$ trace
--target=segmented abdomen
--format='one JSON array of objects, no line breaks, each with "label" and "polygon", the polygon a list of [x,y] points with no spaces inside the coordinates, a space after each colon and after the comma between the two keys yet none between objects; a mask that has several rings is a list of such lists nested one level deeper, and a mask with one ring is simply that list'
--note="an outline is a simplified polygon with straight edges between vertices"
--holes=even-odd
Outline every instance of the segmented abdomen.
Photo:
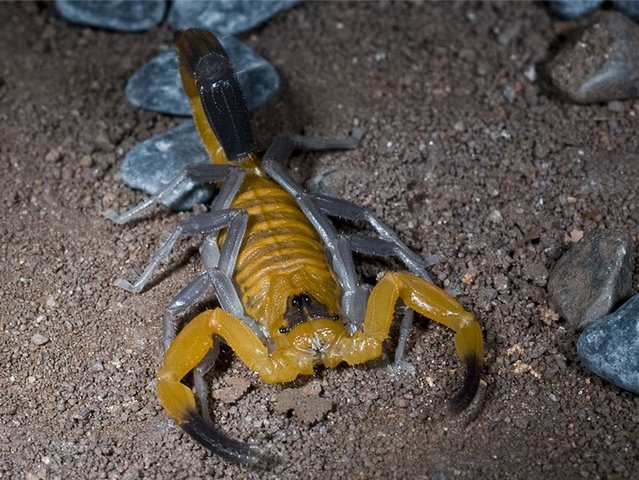
[{"label": "segmented abdomen", "polygon": [[265,324],[271,330],[277,328],[287,307],[287,300],[293,295],[307,293],[314,296],[331,310],[335,310],[339,291],[328,264],[324,246],[316,231],[296,204],[295,199],[271,180],[249,173],[231,206],[249,212],[249,222],[236,264],[234,279],[239,288],[246,313],[251,317]]}]

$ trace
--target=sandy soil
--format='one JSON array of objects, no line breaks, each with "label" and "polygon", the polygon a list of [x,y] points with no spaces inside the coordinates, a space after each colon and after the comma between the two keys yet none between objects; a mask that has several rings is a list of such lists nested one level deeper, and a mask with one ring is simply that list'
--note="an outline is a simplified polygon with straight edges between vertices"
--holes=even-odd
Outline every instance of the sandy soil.
[{"label": "sandy soil", "polygon": [[[340,170],[331,182],[338,195],[374,209],[419,253],[440,255],[433,276],[477,314],[485,330],[488,359],[478,400],[462,417],[450,418],[444,404],[460,384],[462,373],[454,355],[451,332],[420,321],[409,343],[407,358],[416,368],[415,374],[392,372],[386,358],[363,367],[317,371],[307,390],[331,401],[331,410],[315,423],[276,408],[276,401],[287,386],[266,386],[228,351],[210,380],[213,390],[248,380],[251,387],[232,404],[216,403],[215,414],[226,430],[282,458],[270,472],[257,472],[224,463],[193,443],[159,409],[152,382],[160,360],[161,315],[166,301],[200,269],[191,243],[185,241],[146,292],[136,296],[113,287],[114,279],[138,272],[178,216],[160,209],[132,226],[116,227],[100,216],[106,208],[124,209],[145,198],[121,185],[117,171],[124,153],[138,142],[175,124],[178,120],[135,109],[123,98],[126,79],[173,36],[164,26],[143,34],[122,34],[71,26],[56,17],[50,4],[1,4],[0,42],[1,190],[2,209],[0,343],[0,478],[631,478],[639,466],[639,398],[600,381],[581,366],[575,354],[575,333],[549,309],[545,287],[549,268],[568,246],[570,231],[624,228],[637,240],[639,215],[636,206],[639,102],[586,107],[563,102],[523,74],[546,58],[567,24],[553,20],[540,4],[301,4],[243,38],[278,67],[285,86],[277,99],[254,116],[261,146],[283,129],[342,136],[358,121],[368,131],[361,147],[354,152],[303,155],[290,163],[302,179],[331,168]],[[390,265],[360,259],[367,274]]]}]

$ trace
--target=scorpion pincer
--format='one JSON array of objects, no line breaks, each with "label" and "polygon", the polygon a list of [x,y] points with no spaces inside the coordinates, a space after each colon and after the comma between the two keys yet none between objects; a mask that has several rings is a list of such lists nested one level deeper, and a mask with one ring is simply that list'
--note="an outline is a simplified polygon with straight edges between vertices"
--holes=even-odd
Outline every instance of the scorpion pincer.
[{"label": "scorpion pincer", "polygon": [[[395,360],[400,362],[414,311],[454,330],[456,351],[466,370],[464,385],[448,406],[457,413],[471,404],[479,385],[483,356],[482,332],[478,321],[458,301],[430,281],[424,262],[372,213],[352,203],[332,197],[308,193],[290,177],[281,164],[296,150],[356,149],[363,132],[358,130],[345,139],[330,139],[296,135],[279,135],[261,159],[257,155],[245,101],[229,57],[213,34],[202,29],[189,29],[180,34],[176,42],[183,85],[191,103],[195,122],[212,164],[189,167],[157,195],[120,215],[107,210],[106,217],[121,225],[140,215],[182,186],[214,183],[220,188],[208,211],[178,223],[134,284],[121,279],[116,284],[130,292],[139,292],[182,235],[203,235],[200,253],[205,270],[180,291],[168,305],[164,317],[164,359],[157,376],[157,393],[161,404],[178,425],[209,450],[230,461],[251,465],[264,458],[255,446],[230,438],[214,427],[210,417],[204,375],[215,363],[221,339],[267,383],[289,382],[301,375],[311,375],[317,364],[335,368],[339,363],[360,364],[380,356],[400,299],[407,308],[400,329],[400,337]],[[372,289],[361,282],[356,274],[352,252],[384,257],[395,256],[406,266],[407,272],[387,272]],[[216,294],[219,306],[196,315],[176,336],[175,316],[192,308],[209,288]],[[377,235],[340,234],[329,218],[368,222]],[[191,371],[194,376],[195,393],[181,381]]]}]

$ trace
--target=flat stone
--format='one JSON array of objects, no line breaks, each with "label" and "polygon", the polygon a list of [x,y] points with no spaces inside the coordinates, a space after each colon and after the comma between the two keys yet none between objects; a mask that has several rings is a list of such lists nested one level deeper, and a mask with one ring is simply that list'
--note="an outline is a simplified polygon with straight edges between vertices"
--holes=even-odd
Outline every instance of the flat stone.
[{"label": "flat stone", "polygon": [[[183,90],[178,68],[178,60],[175,50],[171,49],[159,54],[135,72],[129,80],[126,87],[126,96],[133,105],[148,110],[174,115],[191,116],[191,108],[187,97]],[[233,37],[227,36],[220,40],[234,65],[238,78],[246,99],[248,108],[252,110],[258,108],[276,95],[279,89],[280,81],[276,70],[270,63],[248,46]]]},{"label": "flat stone", "polygon": [[547,3],[551,11],[561,17],[567,19],[578,19],[597,9],[603,2],[603,0],[555,0],[547,2]]},{"label": "flat stone", "polygon": [[233,34],[247,31],[261,24],[280,11],[290,8],[296,2],[292,0],[271,0],[267,1],[227,0],[202,1],[196,0],[174,0],[169,15],[169,23],[172,29],[179,31],[194,27],[203,28],[214,31],[219,34]]},{"label": "flat stone", "polygon": [[587,104],[627,99],[639,98],[639,26],[623,14],[610,11],[597,14],[595,22],[581,32],[575,40],[564,47],[548,65],[550,80],[560,93],[576,103]]},{"label": "flat stone", "polygon": [[631,294],[632,282],[632,273],[634,265],[634,254],[631,239],[626,233],[599,232],[588,236],[571,247],[560,259],[551,272],[548,283],[549,302],[558,313],[576,328],[583,329],[589,324],[610,312],[617,303]]},{"label": "flat stone", "polygon": [[164,17],[166,8],[166,2],[162,0],[150,0],[140,1],[118,0],[85,1],[79,0],[56,0],[55,4],[57,12],[67,21],[78,24],[126,32],[147,30],[160,23]]},{"label": "flat stone", "polygon": [[639,394],[639,294],[636,294],[615,312],[600,319],[588,326],[579,337],[577,344],[577,352],[586,367],[594,373],[620,388]]},{"label": "flat stone", "polygon": [[[131,188],[142,190],[151,196],[164,187],[190,164],[204,164],[210,161],[201,141],[193,121],[186,121],[181,124],[159,135],[153,137],[137,145],[128,152],[122,163],[120,173],[123,182]],[[215,190],[210,186],[202,186],[195,188],[189,185],[185,186],[165,200],[164,205],[174,210],[189,210],[196,204],[206,202],[212,198]]]}]

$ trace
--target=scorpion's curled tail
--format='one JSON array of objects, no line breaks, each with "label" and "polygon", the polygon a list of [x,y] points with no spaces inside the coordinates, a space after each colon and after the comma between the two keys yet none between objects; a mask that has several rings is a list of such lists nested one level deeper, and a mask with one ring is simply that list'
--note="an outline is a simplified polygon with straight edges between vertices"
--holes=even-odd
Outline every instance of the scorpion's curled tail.
[{"label": "scorpion's curled tail", "polygon": [[477,392],[480,381],[482,362],[479,356],[473,352],[466,354],[463,360],[466,371],[463,388],[448,402],[448,408],[451,413],[458,414],[468,407],[473,400]]},{"label": "scorpion's curled tail", "polygon": [[190,389],[180,382],[164,380],[159,380],[156,389],[162,405],[180,427],[200,444],[215,454],[231,462],[248,465],[264,465],[269,463],[268,459],[253,445],[231,438],[215,428],[198,413],[193,395]]}]

